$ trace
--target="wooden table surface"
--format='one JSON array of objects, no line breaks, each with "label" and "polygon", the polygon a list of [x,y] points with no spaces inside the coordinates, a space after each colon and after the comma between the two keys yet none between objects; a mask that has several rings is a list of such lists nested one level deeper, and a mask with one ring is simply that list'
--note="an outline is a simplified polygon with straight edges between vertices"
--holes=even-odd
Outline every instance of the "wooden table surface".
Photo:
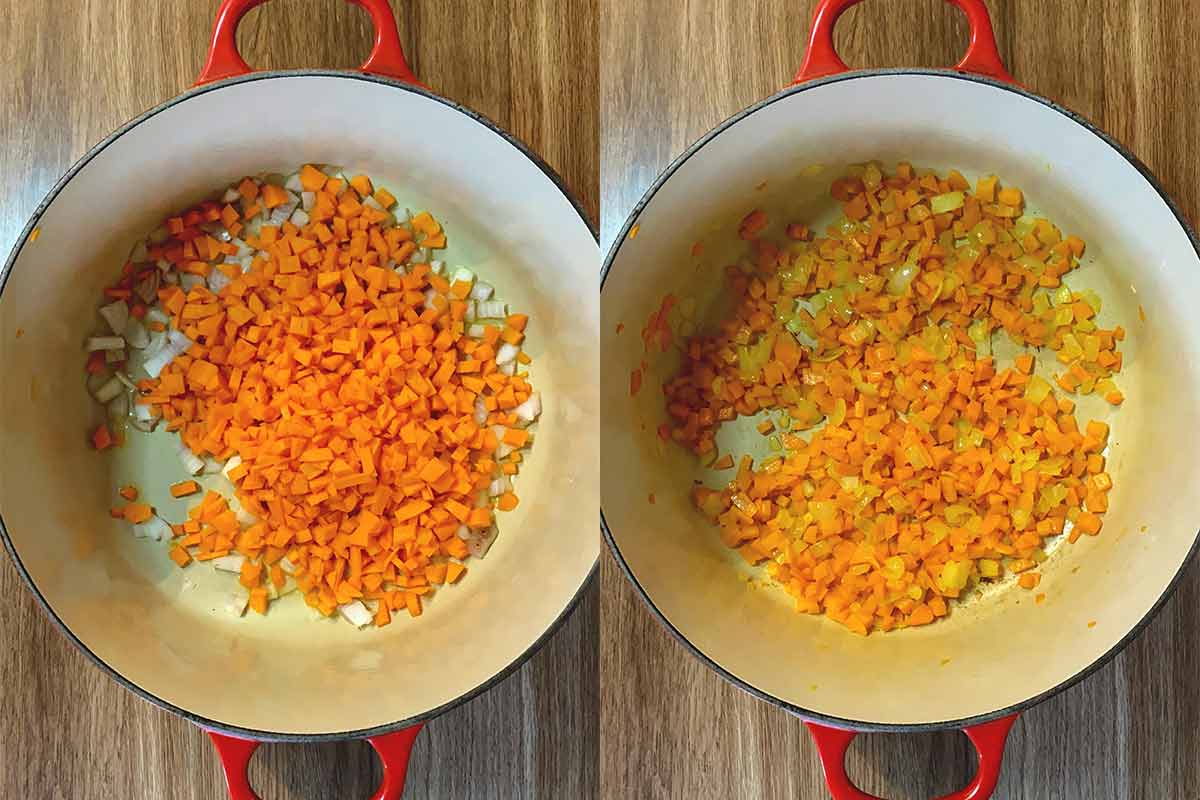
[{"label": "wooden table surface", "polygon": [[[7,189],[0,197],[0,246],[6,251],[45,192],[86,149],[129,118],[181,92],[197,77],[219,0],[58,0],[19,4],[0,16],[0,73],[0,180]],[[134,697],[92,667],[45,619],[7,558],[0,560],[0,797],[34,800],[211,800],[225,796],[217,759],[206,737],[193,726]],[[403,40],[414,72],[440,92],[478,110],[532,146],[561,174],[594,221],[598,218],[595,0],[394,0]],[[495,689],[429,723],[414,750],[405,798],[556,798],[589,796],[595,793],[598,683],[595,649],[598,605],[594,586],[565,625],[535,657]],[[371,29],[366,13],[335,0],[280,0],[248,15],[238,35],[247,62],[262,67],[355,67],[370,51]],[[381,774],[368,744],[264,747],[251,765],[251,779],[265,800],[337,800],[369,797]]]},{"label": "wooden table surface", "polygon": [[[683,650],[648,613],[607,555],[601,573],[601,795],[606,798],[755,798],[789,800],[826,797],[815,751],[800,721],[733,688]],[[802,56],[814,0],[602,0],[601,47],[602,246],[606,249],[637,199],[673,157],[719,121],[788,84]],[[1013,729],[997,800],[1058,798],[1188,800],[1200,799],[1200,567],[1194,563],[1173,598],[1139,639],[1096,675],[1025,714]],[[1200,23],[1189,0],[988,0],[1002,54],[1017,80],[1098,122],[1148,164],[1193,222],[1200,212],[1200,179],[1194,142],[1200,125]],[[963,15],[939,0],[873,0],[848,11],[836,31],[840,52],[851,67],[946,66],[956,61],[967,43]],[[911,736],[861,735],[849,752],[849,771],[863,789],[886,798],[924,799],[963,787],[974,773],[973,752],[965,737],[952,732]]]}]

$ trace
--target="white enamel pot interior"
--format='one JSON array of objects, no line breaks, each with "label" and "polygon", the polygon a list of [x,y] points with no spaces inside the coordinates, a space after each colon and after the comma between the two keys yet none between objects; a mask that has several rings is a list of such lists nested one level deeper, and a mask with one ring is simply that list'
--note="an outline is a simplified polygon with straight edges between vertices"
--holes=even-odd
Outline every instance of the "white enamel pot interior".
[{"label": "white enamel pot interior", "polygon": [[[598,557],[598,356],[597,240],[588,223],[545,166],[489,123],[432,93],[399,82],[350,73],[263,73],[194,90],[137,119],[97,146],[56,186],[29,224],[5,270],[0,305],[0,508],[8,549],[49,612],[85,651],[131,689],[208,727],[265,738],[367,735],[422,719],[486,687],[523,660],[569,610]],[[335,163],[368,175],[397,194],[401,208],[430,209],[444,224],[448,237],[447,263],[469,265],[516,308],[528,311],[531,378],[546,406],[518,483],[522,504],[500,518],[501,533],[485,560],[471,560],[465,579],[436,593],[418,620],[399,614],[387,628],[359,631],[338,620],[317,620],[298,595],[273,604],[268,616],[234,617],[222,609],[234,584],[211,570],[174,567],[163,544],[138,540],[107,515],[119,485],[135,482],[168,519],[182,519],[188,503],[170,499],[167,486],[182,477],[169,434],[137,435],[115,453],[99,455],[86,444],[86,431],[100,418],[84,388],[82,340],[94,329],[101,288],[113,282],[133,245],[170,213],[205,198],[246,174],[292,171],[305,162]]]},{"label": "white enamel pot interior", "polygon": [[[947,71],[885,71],[842,75],[793,87],[732,118],[681,156],[646,193],[611,251],[602,282],[602,511],[606,534],[628,576],[663,622],[707,663],[740,686],[809,718],[858,729],[896,730],[965,725],[1009,714],[1084,676],[1129,639],[1161,604],[1194,551],[1200,517],[1192,500],[1200,490],[1200,469],[1192,442],[1200,379],[1200,317],[1194,312],[1200,269],[1194,237],[1144,167],[1083,119],[1011,85]],[[1044,604],[1015,586],[956,607],[948,619],[923,628],[859,637],[824,618],[796,613],[786,593],[747,578],[765,576],[744,564],[690,504],[689,489],[693,478],[719,487],[719,474],[700,469],[682,448],[661,444],[654,431],[667,418],[660,386],[678,362],[645,354],[639,332],[666,292],[698,299],[698,316],[718,292],[739,220],[751,209],[764,207],[776,222],[833,219],[829,183],[846,165],[875,159],[964,172],[970,180],[990,172],[1023,189],[1031,206],[1087,241],[1087,254],[1071,285],[1096,287],[1105,298],[1100,322],[1126,326],[1125,367],[1118,379],[1128,399],[1116,413],[1100,402],[1079,401],[1079,417],[1105,419],[1112,425],[1109,469],[1116,484],[1102,534],[1054,549],[1043,571]],[[630,372],[643,358],[650,360],[645,389],[630,397]],[[690,255],[695,242],[706,243],[700,258]]]}]

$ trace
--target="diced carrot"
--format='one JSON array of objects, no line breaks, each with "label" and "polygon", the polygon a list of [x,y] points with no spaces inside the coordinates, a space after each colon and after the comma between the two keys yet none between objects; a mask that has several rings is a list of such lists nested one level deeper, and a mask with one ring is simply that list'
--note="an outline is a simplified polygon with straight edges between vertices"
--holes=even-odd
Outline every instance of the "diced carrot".
[{"label": "diced carrot", "polygon": [[[213,292],[204,281],[184,291],[178,280],[162,283],[156,301],[171,321],[146,323],[156,333],[176,329],[195,343],[152,379],[139,380],[137,402],[198,457],[241,460],[227,470],[242,511],[214,490],[203,494],[198,480],[186,479],[169,486],[173,498],[196,497],[185,521],[173,524],[169,557],[180,566],[236,553],[244,558],[238,580],[249,592],[249,606],[264,615],[270,603],[268,588],[281,593],[291,576],[305,602],[327,617],[353,598],[380,601],[374,624],[387,625],[400,607],[419,617],[424,594],[462,577],[470,550],[459,528],[489,529],[494,523],[492,506],[477,508],[480,491],[500,476],[517,474],[522,456],[495,457],[497,447],[523,448],[531,441],[513,411],[534,394],[526,373],[507,375],[494,362],[501,342],[522,343],[529,317],[516,313],[478,338],[464,334],[471,284],[434,273],[430,264],[411,264],[416,248],[445,248],[446,232],[430,212],[421,212],[405,227],[377,207],[394,208],[396,197],[360,174],[346,185],[310,163],[300,170],[299,183],[313,196],[307,225],[286,222],[242,230],[247,221],[290,201],[284,187],[248,177],[239,181],[234,203],[204,202],[167,221],[171,238],[148,249],[149,260],[169,262],[168,275],[225,276],[228,285]],[[139,280],[159,272],[128,265],[107,296],[129,300],[144,317],[150,310],[132,297]],[[237,254],[237,247],[206,232],[208,222],[218,222],[256,251],[248,268],[219,262]],[[148,521],[155,511],[124,491],[128,504],[109,513],[132,522]],[[104,376],[111,368],[102,350],[88,357],[88,371]],[[114,431],[103,425],[92,436],[98,450],[114,445]],[[517,496],[508,491],[494,504],[505,511],[517,507]],[[392,261],[407,264],[402,274],[389,268]],[[487,420],[476,419],[477,403],[487,412]]]},{"label": "diced carrot", "polygon": [[188,480],[171,485],[170,492],[173,497],[179,498],[191,495],[200,491],[200,486],[195,480]]},{"label": "diced carrot", "polygon": [[[803,613],[823,613],[858,634],[932,623],[953,611],[945,598],[966,598],[971,586],[1015,573],[1026,590],[1039,586],[1038,553],[1073,521],[1068,540],[1100,533],[1112,483],[1101,455],[1110,439],[1108,425],[1075,419],[1076,404],[1062,392],[1100,395],[1113,404],[1125,399],[1109,378],[1121,370],[1124,330],[1099,328],[1092,294],[1062,290],[1064,276],[1075,268],[1086,244],[1041,218],[1024,231],[1025,194],[989,175],[972,186],[953,169],[945,177],[901,163],[890,175],[872,163],[834,181],[830,190],[844,217],[821,235],[794,221],[776,234],[760,208],[737,224],[738,247],[724,272],[728,314],[690,335],[700,317],[667,294],[641,331],[646,354],[677,349],[678,365],[661,383],[666,422],[657,423],[658,440],[676,443],[713,470],[733,470],[720,490],[696,486],[692,502],[718,528],[721,541],[787,591]],[[723,423],[764,413],[754,424],[772,448],[761,460],[718,453],[715,436]],[[1000,331],[1020,348],[1010,367],[999,368],[985,346]],[[1039,347],[1061,363],[1053,380],[1034,374]],[[642,390],[649,363],[632,364],[631,395]],[[969,252],[955,243],[970,237]]]},{"label": "diced carrot", "polygon": [[92,443],[95,449],[99,451],[106,450],[114,444],[114,440],[111,431],[106,424],[102,424],[93,430],[91,438]]}]

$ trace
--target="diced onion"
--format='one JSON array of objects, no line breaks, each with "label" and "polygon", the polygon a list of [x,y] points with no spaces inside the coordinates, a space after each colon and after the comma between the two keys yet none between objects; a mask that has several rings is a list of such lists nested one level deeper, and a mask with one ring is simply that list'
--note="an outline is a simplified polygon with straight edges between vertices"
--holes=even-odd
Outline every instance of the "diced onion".
[{"label": "diced onion", "polygon": [[234,203],[240,200],[241,198],[240,192],[235,188],[231,187],[225,191],[221,199],[223,203],[228,204]]},{"label": "diced onion", "polygon": [[888,281],[887,286],[888,293],[894,296],[901,296],[905,294],[913,280],[920,271],[919,266],[913,263],[906,262],[894,271]]},{"label": "diced onion", "polygon": [[121,381],[115,375],[110,378],[94,392],[94,397],[96,401],[102,404],[108,404],[111,400],[124,392],[125,388]]},{"label": "diced onion", "polygon": [[118,300],[114,302],[100,307],[99,312],[106,322],[113,333],[119,335],[123,334],[130,317],[129,312],[129,308],[124,300]]},{"label": "diced onion", "polygon": [[86,343],[86,350],[90,351],[105,350],[123,350],[125,346],[125,341],[123,337],[119,336],[96,336],[89,337]]},{"label": "diced onion", "polygon": [[507,303],[498,301],[479,301],[477,308],[477,318],[484,319],[502,319],[508,316],[508,311],[509,307]]},{"label": "diced onion", "polygon": [[124,336],[129,346],[135,349],[145,349],[150,343],[150,337],[145,327],[140,320],[134,317],[130,317],[124,330]]},{"label": "diced onion", "polygon": [[462,281],[473,285],[475,278],[474,272],[462,266],[456,268],[450,279],[451,284]]},{"label": "diced onion", "polygon": [[503,342],[497,351],[495,359],[497,365],[501,366],[515,361],[520,351],[518,347],[508,342]]},{"label": "diced onion", "polygon": [[361,628],[370,624],[373,620],[373,616],[367,607],[360,600],[355,600],[338,606],[339,612],[344,619],[356,627]]},{"label": "diced onion", "polygon": [[117,421],[121,420],[127,417],[129,413],[129,395],[123,391],[111,400],[105,405],[110,419]]},{"label": "diced onion", "polygon": [[533,392],[526,400],[513,409],[513,413],[521,420],[527,424],[532,423],[541,414],[542,410],[540,392]]},{"label": "diced onion", "polygon": [[492,497],[497,497],[512,489],[511,481],[507,475],[502,475],[491,482],[488,493]]},{"label": "diced onion", "polygon": [[488,415],[488,411],[484,402],[481,396],[477,396],[475,401],[474,410],[474,421],[479,425],[486,423]]},{"label": "diced onion", "polygon": [[170,525],[160,518],[156,516],[152,516],[151,518],[141,523],[137,523],[133,525],[133,533],[136,538],[152,538],[158,541],[171,537],[173,533]]},{"label": "diced onion", "polygon": [[228,479],[233,480],[229,477],[231,472],[242,464],[242,459],[239,455],[235,454],[227,460],[221,470],[221,474]]},{"label": "diced onion", "polygon": [[223,270],[213,268],[209,273],[207,280],[208,287],[214,294],[218,294],[232,282],[228,275]]},{"label": "diced onion", "polygon": [[179,458],[187,472],[191,475],[197,475],[204,471],[205,465],[204,460],[194,454],[188,446],[180,441],[178,449]]},{"label": "diced onion", "polygon": [[216,569],[223,571],[238,573],[241,569],[246,560],[245,556],[239,553],[234,553],[212,559],[210,563]]},{"label": "diced onion", "polygon": [[179,275],[179,284],[183,291],[190,293],[192,289],[205,284],[205,280],[204,276],[191,273],[184,273]]},{"label": "diced onion", "polygon": [[485,301],[491,299],[494,292],[494,287],[487,283],[478,280],[473,287],[469,296],[473,300]]},{"label": "diced onion", "polygon": [[963,192],[959,191],[955,191],[934,196],[931,201],[931,209],[933,214],[940,214],[955,210],[963,206],[965,199]]},{"label": "diced onion", "polygon": [[496,539],[498,532],[494,526],[466,540],[467,547],[472,557],[482,559],[487,553]]},{"label": "diced onion", "polygon": [[295,173],[287,178],[284,184],[284,188],[294,192],[299,192],[303,191],[303,187],[299,173]]}]

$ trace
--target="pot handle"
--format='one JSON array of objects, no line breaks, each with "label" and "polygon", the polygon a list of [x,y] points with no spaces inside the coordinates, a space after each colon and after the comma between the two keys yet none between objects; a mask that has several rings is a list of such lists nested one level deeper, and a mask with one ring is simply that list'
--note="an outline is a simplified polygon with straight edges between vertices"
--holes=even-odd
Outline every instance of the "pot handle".
[{"label": "pot handle", "polygon": [[[217,14],[208,56],[195,85],[199,86],[223,79],[245,75],[254,71],[243,59],[237,49],[236,38],[237,27],[246,13],[267,0],[223,0]],[[375,39],[370,55],[358,71],[393,78],[423,87],[411,70],[404,55],[397,27],[388,0],[345,0],[363,7],[370,14],[375,30]]]},{"label": "pot handle", "polygon": [[[944,796],[938,800],[987,800],[992,796],[999,778],[1007,735],[1018,715],[1014,714],[996,720],[963,729],[976,748],[979,756],[979,767],[975,777],[968,786],[961,790]],[[845,771],[845,754],[857,732],[805,721],[816,744],[832,800],[882,800],[862,791],[853,784]]]},{"label": "pot handle", "polygon": [[[383,766],[383,778],[381,786],[372,796],[370,800],[401,800],[404,790],[409,759],[415,739],[423,727],[423,722],[393,733],[367,739],[379,756]],[[248,767],[251,758],[262,742],[254,740],[231,736],[210,730],[205,730],[215,745],[222,764],[231,800],[261,800],[249,784]]]},{"label": "pot handle", "polygon": [[[836,52],[833,37],[833,30],[840,15],[861,0],[820,0],[815,10],[807,48],[802,64],[793,81],[792,85],[849,71],[849,68]],[[967,16],[970,33],[968,48],[962,59],[954,66],[955,70],[972,73],[1010,83],[1016,83],[1005,67],[998,51],[988,10],[983,0],[947,0],[963,11]]]}]

